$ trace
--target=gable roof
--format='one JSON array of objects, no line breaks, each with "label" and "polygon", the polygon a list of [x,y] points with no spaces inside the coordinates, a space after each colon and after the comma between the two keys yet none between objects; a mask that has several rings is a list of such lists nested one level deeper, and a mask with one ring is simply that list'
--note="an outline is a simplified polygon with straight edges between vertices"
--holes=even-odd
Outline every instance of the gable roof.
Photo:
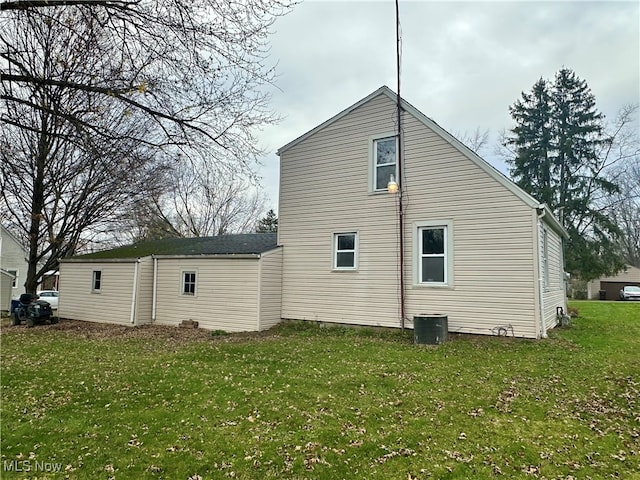
[{"label": "gable roof", "polygon": [[[568,234],[552,213],[546,204],[542,204],[461,142],[430,118],[425,115],[401,97],[401,108],[413,116],[446,141],[486,173],[532,208],[536,208],[540,213],[544,212],[543,218],[556,232],[568,239]],[[302,142],[319,131],[334,123],[373,99],[381,95],[385,96],[397,104],[397,95],[388,86],[383,86],[372,93],[311,130],[278,149],[276,153],[279,156],[286,151]]]},{"label": "gable roof", "polygon": [[99,252],[78,256],[68,260],[75,261],[109,259],[131,259],[144,257],[152,255],[157,256],[189,256],[212,255],[257,255],[273,249],[277,247],[277,233],[255,233],[253,234],[243,234],[188,238],[169,238],[139,243]]},{"label": "gable roof", "polygon": [[15,243],[21,249],[25,252],[25,256],[27,254],[27,250],[21,240],[12,232],[7,228],[1,225],[0,226],[0,238],[5,237],[12,239]]}]

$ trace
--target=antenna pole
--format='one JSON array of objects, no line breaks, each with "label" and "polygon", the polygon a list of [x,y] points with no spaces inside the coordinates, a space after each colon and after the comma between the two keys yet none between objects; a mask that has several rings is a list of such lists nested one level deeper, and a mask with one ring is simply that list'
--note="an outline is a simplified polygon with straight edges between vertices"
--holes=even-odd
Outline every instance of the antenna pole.
[{"label": "antenna pole", "polygon": [[396,24],[396,56],[397,78],[397,103],[396,107],[397,113],[397,165],[399,200],[398,213],[399,211],[399,248],[400,299],[401,328],[404,332],[406,314],[405,310],[404,249],[403,192],[402,157],[402,146],[401,103],[400,89],[401,83],[401,41],[400,28],[399,5],[399,0],[395,0]]}]

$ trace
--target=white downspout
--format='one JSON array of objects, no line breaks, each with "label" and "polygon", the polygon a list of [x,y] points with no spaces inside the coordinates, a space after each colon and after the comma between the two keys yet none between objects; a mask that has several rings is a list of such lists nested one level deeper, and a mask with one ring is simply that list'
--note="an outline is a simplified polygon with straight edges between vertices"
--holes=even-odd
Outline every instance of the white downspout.
[{"label": "white downspout", "polygon": [[140,259],[138,258],[135,263],[134,270],[133,288],[132,293],[131,311],[130,318],[130,323],[135,326],[135,314],[136,298],[138,282],[138,274]]},{"label": "white downspout", "polygon": [[153,276],[152,299],[152,317],[151,319],[154,323],[156,319],[156,313],[157,291],[157,267],[158,263],[157,261],[157,257],[153,256]]},{"label": "white downspout", "polygon": [[536,236],[538,256],[538,272],[540,313],[541,325],[541,338],[547,338],[547,333],[545,317],[544,292],[544,278],[542,272],[542,254],[543,256],[541,240],[540,241],[541,223],[542,219],[546,214],[546,209],[542,205],[537,209],[538,213],[537,228]]},{"label": "white downspout", "polygon": [[258,272],[257,305],[256,304],[257,317],[256,330],[260,333],[261,325],[261,304],[262,282],[262,255],[258,255]]}]

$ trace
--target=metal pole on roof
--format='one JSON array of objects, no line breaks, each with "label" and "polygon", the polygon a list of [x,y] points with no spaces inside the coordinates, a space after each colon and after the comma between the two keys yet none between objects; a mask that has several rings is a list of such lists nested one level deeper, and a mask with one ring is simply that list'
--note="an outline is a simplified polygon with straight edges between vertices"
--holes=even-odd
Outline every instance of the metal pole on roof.
[{"label": "metal pole on roof", "polygon": [[402,162],[402,145],[401,104],[400,88],[401,84],[401,36],[400,29],[399,0],[395,0],[396,24],[396,56],[397,78],[397,103],[396,107],[397,113],[397,154],[398,194],[399,204],[398,208],[399,216],[399,249],[400,301],[401,327],[404,332],[405,324],[405,308],[404,263],[404,242],[403,201],[403,187]]}]

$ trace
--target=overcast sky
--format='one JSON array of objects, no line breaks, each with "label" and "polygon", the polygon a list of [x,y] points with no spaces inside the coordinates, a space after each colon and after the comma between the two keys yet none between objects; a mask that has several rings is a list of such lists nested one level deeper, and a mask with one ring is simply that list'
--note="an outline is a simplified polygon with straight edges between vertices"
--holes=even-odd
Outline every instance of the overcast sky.
[{"label": "overcast sky", "polygon": [[[401,96],[451,133],[460,134],[488,128],[491,134],[490,145],[481,155],[505,174],[505,166],[494,153],[499,131],[513,126],[507,108],[540,78],[551,79],[561,67],[568,67],[588,83],[595,95],[598,109],[612,120],[622,105],[638,102],[640,97],[640,5],[639,1],[519,1],[469,2],[421,0],[407,1],[400,0],[400,15],[402,43]],[[308,0],[296,6],[290,14],[277,20],[271,40],[273,60],[278,62],[278,90],[273,90],[272,109],[282,117],[281,122],[260,132],[259,139],[268,153],[262,160],[262,184],[269,197],[268,207],[277,208],[279,165],[276,150],[384,85],[396,91],[395,1],[338,1]]]}]

